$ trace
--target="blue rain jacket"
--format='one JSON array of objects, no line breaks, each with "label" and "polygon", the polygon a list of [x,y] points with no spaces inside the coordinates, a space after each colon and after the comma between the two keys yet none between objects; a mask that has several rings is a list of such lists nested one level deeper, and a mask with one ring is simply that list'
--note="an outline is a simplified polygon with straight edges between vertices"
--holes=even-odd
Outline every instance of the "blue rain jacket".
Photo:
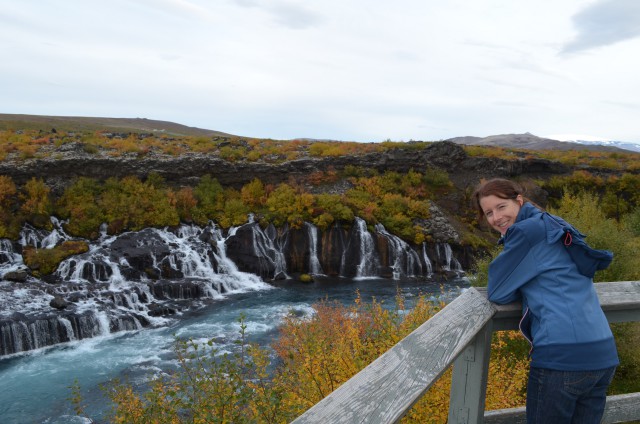
[{"label": "blue rain jacket", "polygon": [[596,270],[607,268],[613,258],[611,252],[592,249],[584,242],[584,236],[562,219],[542,211],[527,202],[521,208],[515,222],[501,239],[504,249],[489,266],[488,296],[491,301],[501,304],[522,300],[523,316],[519,328],[532,345],[531,366],[550,369],[572,371],[604,369],[619,364],[615,342],[607,320],[600,306],[592,279]]}]

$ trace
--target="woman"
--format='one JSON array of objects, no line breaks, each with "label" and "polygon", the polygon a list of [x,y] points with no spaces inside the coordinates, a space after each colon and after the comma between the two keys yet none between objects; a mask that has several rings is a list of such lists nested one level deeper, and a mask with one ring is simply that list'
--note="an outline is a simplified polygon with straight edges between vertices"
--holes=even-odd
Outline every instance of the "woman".
[{"label": "woman", "polygon": [[519,328],[532,345],[530,353],[531,365],[527,389],[526,413],[528,423],[600,423],[606,400],[606,392],[619,361],[613,336],[596,294],[592,279],[596,270],[606,268],[613,258],[610,252],[591,249],[583,240],[584,236],[563,220],[543,211],[524,197],[522,188],[517,183],[503,179],[492,179],[479,185],[472,197],[480,218],[501,234],[500,243],[504,243],[504,250],[489,265],[488,288],[488,299],[499,304],[521,301],[524,310]]}]

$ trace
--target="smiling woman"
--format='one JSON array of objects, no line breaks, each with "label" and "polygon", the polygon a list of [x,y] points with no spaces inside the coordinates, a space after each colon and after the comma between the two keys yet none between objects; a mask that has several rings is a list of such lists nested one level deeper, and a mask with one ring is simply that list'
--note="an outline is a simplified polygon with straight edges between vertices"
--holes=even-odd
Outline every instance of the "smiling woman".
[{"label": "smiling woman", "polygon": [[524,202],[522,195],[518,195],[514,198],[503,199],[495,195],[491,195],[480,198],[480,204],[484,212],[485,217],[490,225],[499,232],[504,235],[509,227],[515,223],[518,213]]},{"label": "smiling woman", "polygon": [[526,413],[528,423],[599,423],[604,411],[607,390],[619,362],[614,339],[597,297],[592,279],[595,272],[609,266],[613,256],[610,252],[591,249],[583,240],[584,236],[562,219],[544,212],[523,198],[523,188],[516,183],[505,179],[493,179],[480,184],[473,196],[476,210],[502,236],[500,241],[505,247],[489,266],[488,281],[488,299],[500,305],[521,300],[523,309],[520,329],[531,345],[531,363],[527,391]]}]

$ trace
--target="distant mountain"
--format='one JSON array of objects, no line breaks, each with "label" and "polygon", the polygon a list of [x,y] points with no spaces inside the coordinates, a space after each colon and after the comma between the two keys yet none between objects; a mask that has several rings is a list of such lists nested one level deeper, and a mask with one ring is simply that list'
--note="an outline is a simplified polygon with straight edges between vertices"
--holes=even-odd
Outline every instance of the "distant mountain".
[{"label": "distant mountain", "polygon": [[640,152],[640,143],[633,143],[617,141],[604,141],[606,140],[598,141],[574,140],[569,141],[570,142],[579,144],[592,146],[595,145],[615,147],[622,149],[631,151]]},{"label": "distant mountain", "polygon": [[232,136],[222,132],[183,125],[171,122],[139,118],[114,118],[92,117],[51,116],[16,114],[0,114],[0,129],[9,129],[20,130],[31,129],[49,131],[53,129],[67,131],[100,131],[123,132],[152,133],[163,133],[178,136]]},{"label": "distant mountain", "polygon": [[491,146],[514,149],[543,150],[556,150],[565,151],[579,149],[594,151],[627,152],[630,150],[638,151],[639,150],[625,148],[620,145],[603,145],[598,143],[590,144],[579,142],[574,142],[562,141],[539,137],[528,132],[523,134],[513,134],[495,135],[482,138],[469,136],[452,138],[447,140],[458,144],[484,146]]}]

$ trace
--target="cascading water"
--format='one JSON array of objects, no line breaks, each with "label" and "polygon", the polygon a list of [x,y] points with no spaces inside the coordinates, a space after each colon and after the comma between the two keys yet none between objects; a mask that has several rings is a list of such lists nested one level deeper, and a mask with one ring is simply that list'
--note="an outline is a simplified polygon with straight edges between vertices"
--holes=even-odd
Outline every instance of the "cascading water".
[{"label": "cascading water", "polygon": [[398,237],[388,232],[382,224],[376,224],[375,229],[377,233],[386,238],[389,242],[390,265],[393,270],[393,279],[396,280],[403,276],[410,277],[422,276],[422,266],[417,253],[404,241]]},{"label": "cascading water", "polygon": [[72,239],[64,230],[62,225],[65,223],[52,216],[50,219],[53,227],[52,231],[33,228],[30,224],[26,224],[22,230],[20,236],[20,244],[23,246],[32,246],[38,248],[53,248],[62,241]]},{"label": "cascading water", "polygon": [[[206,299],[218,299],[230,293],[270,288],[258,275],[271,279],[289,278],[286,258],[290,248],[289,232],[286,227],[279,233],[273,225],[263,228],[251,220],[246,224],[229,230],[226,236],[213,222],[204,227],[184,224],[172,229],[146,229],[110,237],[103,226],[98,240],[89,243],[88,252],[70,257],[61,262],[55,273],[43,281],[30,275],[19,254],[14,251],[16,244],[0,239],[0,276],[10,275],[11,281],[0,281],[0,326],[1,338],[0,355],[7,355],[45,346],[114,332],[166,325],[170,316],[177,314]],[[377,278],[384,274],[395,279],[429,277],[433,271],[425,242],[422,246],[422,256],[407,243],[389,232],[379,223],[374,234],[369,233],[365,220],[356,218],[347,243],[333,246],[342,256],[336,256],[335,274],[348,278]],[[40,250],[72,238],[65,233],[60,221],[52,219],[53,231],[47,232],[26,225],[19,240],[22,246],[37,246]],[[328,254],[331,245],[320,245],[317,227],[307,222],[305,229],[306,240],[298,243],[308,250],[308,273],[323,275],[319,253]],[[447,243],[438,243],[436,247],[438,270],[462,272],[460,264],[453,256],[451,248]],[[233,244],[233,261],[226,253]],[[100,326],[100,330],[85,330],[87,326]],[[387,252],[378,252],[383,246]]]},{"label": "cascading water", "polygon": [[437,243],[436,247],[439,257],[442,263],[442,267],[444,271],[452,271],[458,273],[463,272],[462,268],[459,262],[453,255],[451,246],[447,243]]},{"label": "cascading water", "polygon": [[[373,278],[378,276],[379,268],[379,259],[375,249],[375,245],[372,234],[368,231],[366,223],[363,219],[356,217],[354,225],[355,237],[358,242],[358,252],[355,277],[356,279],[365,278]],[[347,247],[343,254],[341,269],[341,275],[345,275],[345,268],[347,265],[347,260],[346,255],[349,249]]]},{"label": "cascading water", "polygon": [[285,256],[283,252],[285,246],[288,240],[288,229],[285,227],[283,234],[279,236],[276,228],[270,224],[264,230],[256,223],[251,221],[247,224],[252,231],[253,241],[253,251],[261,263],[261,268],[268,269],[273,269],[273,279],[285,279],[289,278],[287,271],[287,265]]},{"label": "cascading water", "polygon": [[318,230],[316,226],[310,223],[305,222],[305,227],[307,230],[308,239],[309,243],[309,273],[313,275],[322,275],[323,271],[320,262],[318,258]]},{"label": "cascading water", "polygon": [[[242,272],[226,257],[224,239],[221,231],[212,224],[205,228],[183,225],[173,231],[156,229],[150,229],[109,237],[105,235],[90,245],[89,252],[68,258],[61,263],[52,278],[59,284],[49,285],[36,279],[23,288],[18,288],[6,281],[0,282],[0,355],[8,355],[61,343],[122,331],[138,330],[144,327],[165,325],[168,321],[164,316],[176,313],[190,305],[180,305],[179,300],[215,299],[230,293],[271,288],[257,276]],[[54,238],[61,240],[69,238],[60,228],[55,230],[56,236],[27,227],[20,240],[42,248],[49,245]],[[2,240],[0,253],[4,252],[3,274],[23,265],[20,256],[15,254],[9,241]],[[67,299],[54,308],[52,303],[56,298]]]},{"label": "cascading water", "polygon": [[427,246],[426,242],[422,242],[422,250],[423,260],[425,264],[426,268],[426,275],[427,277],[431,277],[433,273],[433,269],[431,261],[427,253]]},{"label": "cascading water", "polygon": [[4,239],[0,239],[0,277],[2,277],[9,272],[12,272],[25,267],[23,260],[22,255],[15,252],[13,245],[10,240]]}]

